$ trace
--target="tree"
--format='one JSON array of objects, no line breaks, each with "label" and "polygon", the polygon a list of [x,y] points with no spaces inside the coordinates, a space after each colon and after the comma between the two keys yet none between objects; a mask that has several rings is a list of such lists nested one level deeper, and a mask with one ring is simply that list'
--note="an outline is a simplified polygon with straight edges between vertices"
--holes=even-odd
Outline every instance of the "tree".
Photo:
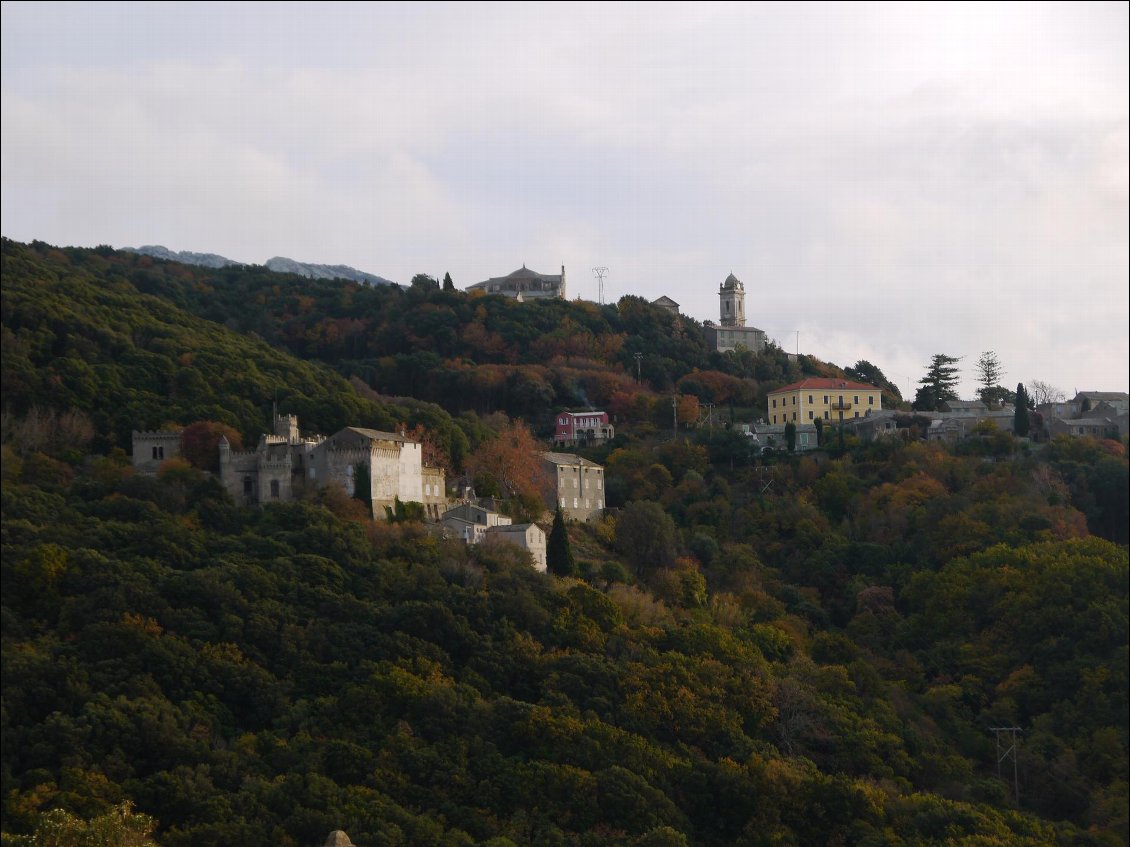
[{"label": "tree", "polygon": [[557,506],[552,527],[547,543],[547,565],[550,572],[559,576],[569,576],[574,574],[576,568],[561,508]]},{"label": "tree", "polygon": [[455,287],[452,279],[449,272],[445,272],[443,283],[443,291],[455,291]]},{"label": "tree", "polygon": [[199,421],[184,427],[181,439],[181,454],[192,466],[201,470],[212,471],[219,471],[219,454],[218,447],[221,439],[226,437],[232,450],[238,451],[243,449],[241,436],[233,427],[215,421]]},{"label": "tree", "polygon": [[429,291],[438,290],[440,286],[438,280],[429,275],[420,273],[413,276],[410,285],[413,290]]},{"label": "tree", "polygon": [[75,816],[63,809],[55,809],[39,814],[33,835],[4,835],[4,844],[23,845],[30,847],[156,847],[156,842],[151,838],[158,822],[149,816],[133,812],[131,802],[126,801],[107,812],[88,821]]},{"label": "tree", "polygon": [[540,456],[542,447],[522,421],[508,421],[494,439],[482,443],[468,459],[466,466],[479,492],[495,492],[501,497],[517,499],[526,515],[536,516],[540,511],[543,497],[553,484]]},{"label": "tree", "polygon": [[1030,429],[1029,404],[1028,397],[1023,383],[1019,383],[1016,390],[1015,399],[1014,426],[1014,433],[1020,437],[1027,437]]},{"label": "tree", "polygon": [[1031,380],[1029,383],[1029,398],[1036,408],[1044,404],[1061,402],[1066,399],[1065,393],[1060,389],[1048,383],[1038,380]]},{"label": "tree", "polygon": [[976,364],[977,380],[980,386],[979,397],[987,405],[991,405],[993,390],[998,388],[1000,380],[1004,373],[1000,360],[993,351],[987,351],[982,353]]},{"label": "tree", "polygon": [[795,452],[797,431],[796,424],[791,421],[786,423],[785,430],[785,435],[788,452],[791,453]]},{"label": "tree", "polygon": [[897,402],[901,402],[903,398],[898,387],[886,377],[879,367],[866,360],[859,360],[853,367],[844,369],[844,374],[853,379],[879,387],[893,399]]},{"label": "tree", "polygon": [[628,504],[617,520],[614,543],[616,550],[625,556],[639,573],[658,567],[671,567],[674,563],[676,552],[676,527],[671,517],[659,503],[649,501],[637,501]]},{"label": "tree", "polygon": [[978,381],[981,386],[978,392],[979,399],[990,408],[1002,408],[1015,402],[1015,394],[999,384],[999,380],[1005,374],[999,360],[993,351],[988,351],[981,354],[977,364]]},{"label": "tree", "polygon": [[956,366],[961,357],[954,357],[943,354],[935,354],[932,358],[927,373],[919,382],[922,387],[918,389],[913,406],[916,411],[935,411],[941,403],[958,398],[956,387],[958,383],[959,370]]}]

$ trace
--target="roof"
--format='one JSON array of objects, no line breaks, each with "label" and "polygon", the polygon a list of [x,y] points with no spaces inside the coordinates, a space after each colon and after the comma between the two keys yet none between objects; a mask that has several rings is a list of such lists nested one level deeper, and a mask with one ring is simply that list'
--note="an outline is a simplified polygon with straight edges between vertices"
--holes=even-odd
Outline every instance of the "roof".
[{"label": "roof", "polygon": [[1130,399],[1130,395],[1125,392],[1084,391],[1079,391],[1075,400],[1080,397],[1092,400],[1119,400],[1126,401]]},{"label": "roof", "polygon": [[779,388],[769,393],[770,395],[799,390],[815,389],[850,390],[864,390],[879,391],[878,386],[842,379],[820,378],[810,378]]},{"label": "roof", "polygon": [[525,523],[523,524],[500,525],[487,528],[486,532],[520,532],[524,534],[531,527],[538,526],[533,523]]},{"label": "roof", "polygon": [[602,468],[602,466],[574,454],[553,452],[544,452],[542,455],[544,459],[556,465],[568,465],[573,466],[580,465],[587,468]]},{"label": "roof", "polygon": [[735,275],[731,272],[726,278],[723,284],[724,287],[729,288],[737,287],[741,288],[744,287],[740,280],[737,279]]},{"label": "roof", "polygon": [[655,305],[678,306],[679,304],[671,298],[665,295],[664,295],[651,302]]},{"label": "roof", "polygon": [[359,435],[370,440],[391,441],[402,443],[418,443],[413,439],[409,438],[402,434],[357,427],[346,427],[340,432],[348,432]]}]

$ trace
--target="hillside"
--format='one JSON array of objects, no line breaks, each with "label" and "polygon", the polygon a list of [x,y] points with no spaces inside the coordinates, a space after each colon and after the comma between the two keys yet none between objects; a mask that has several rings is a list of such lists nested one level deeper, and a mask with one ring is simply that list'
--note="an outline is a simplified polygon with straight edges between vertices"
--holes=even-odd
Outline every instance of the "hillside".
[{"label": "hillside", "polygon": [[[523,304],[420,286],[400,291],[274,275],[262,268],[205,270],[125,254],[3,242],[2,683],[0,795],[4,833],[30,832],[56,806],[90,819],[126,800],[157,820],[160,845],[311,845],[344,828],[356,844],[612,847],[616,845],[1127,845],[1128,471],[1126,443],[1058,439],[1035,454],[1006,433],[947,446],[891,440],[830,455],[754,460],[733,431],[699,429],[677,439],[652,437],[661,390],[691,382],[748,399],[818,363],[706,354],[690,330],[632,297],[607,307],[578,303]],[[544,414],[555,402],[589,389],[632,397],[626,435],[600,452],[615,513],[596,524],[568,528],[577,572],[565,577],[537,574],[514,548],[443,541],[419,523],[370,524],[347,498],[324,491],[305,501],[239,509],[209,476],[174,462],[156,478],[136,476],[121,451],[131,428],[206,417],[257,435],[274,400],[328,432],[340,421],[385,427],[407,418],[443,433],[442,446],[456,464],[516,411]],[[1018,784],[998,777],[995,726],[1019,726]],[[493,368],[501,381],[491,394],[440,382],[458,372],[475,387]],[[660,368],[635,383],[635,350]],[[589,347],[543,356],[580,335]],[[33,419],[53,437],[29,438]],[[86,419],[87,440],[66,440]]]}]

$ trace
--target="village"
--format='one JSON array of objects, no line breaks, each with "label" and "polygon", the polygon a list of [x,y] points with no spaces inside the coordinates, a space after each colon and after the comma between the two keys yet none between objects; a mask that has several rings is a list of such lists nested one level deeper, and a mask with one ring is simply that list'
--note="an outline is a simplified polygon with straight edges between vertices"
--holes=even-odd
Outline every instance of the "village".
[{"label": "village", "polygon": [[[448,480],[444,469],[424,462],[421,442],[403,432],[392,432],[349,426],[331,435],[302,433],[297,416],[274,411],[272,432],[262,434],[253,450],[235,450],[225,437],[218,442],[218,477],[234,502],[247,506],[290,501],[319,486],[336,487],[348,496],[368,500],[371,519],[382,520],[413,503],[421,518],[468,545],[498,541],[525,549],[538,571],[547,570],[547,525],[558,510],[566,521],[599,520],[606,510],[604,467],[571,451],[611,443],[616,437],[616,424],[604,410],[565,410],[554,414],[552,444],[529,460],[540,464],[543,513],[534,520],[515,524],[495,497],[477,498],[469,479]],[[849,434],[863,441],[894,437],[953,443],[995,432],[1014,433],[1016,411],[1009,405],[993,408],[981,401],[943,401],[935,412],[883,408],[881,387],[847,379],[810,377],[768,392],[765,419],[726,424],[747,436],[752,456],[827,450],[830,432]],[[1119,438],[1127,436],[1130,398],[1126,392],[1083,391],[1070,400],[1037,404],[1027,439],[1037,443],[1057,436]],[[709,344],[719,351],[748,345],[764,350],[765,333],[746,325],[743,284],[731,273],[719,287],[720,323],[703,327]],[[166,460],[180,456],[182,429],[132,432],[132,461],[136,472],[153,476]],[[565,273],[547,279],[523,267],[519,272],[478,284],[487,291],[520,300],[525,296],[563,297]],[[654,305],[677,312],[678,304],[665,298]]]}]

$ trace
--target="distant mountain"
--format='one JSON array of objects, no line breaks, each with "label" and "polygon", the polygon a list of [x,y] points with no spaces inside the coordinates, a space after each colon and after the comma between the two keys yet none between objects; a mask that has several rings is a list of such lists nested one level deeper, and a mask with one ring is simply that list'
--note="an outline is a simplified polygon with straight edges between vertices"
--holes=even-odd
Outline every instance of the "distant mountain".
[{"label": "distant mountain", "polygon": [[[390,280],[344,265],[328,265],[300,262],[284,257],[273,257],[266,262],[264,266],[271,271],[282,273],[291,273],[315,279],[347,279],[372,285],[391,285],[395,283]],[[161,245],[147,245],[137,248],[125,247],[124,250],[165,260],[187,264],[215,268],[245,264],[216,254],[181,251],[173,251]]]},{"label": "distant mountain", "polygon": [[124,247],[123,250],[165,260],[214,268],[220,268],[233,265],[241,265],[244,264],[216,254],[204,253],[197,253],[189,251],[173,251],[161,245],[146,245],[138,248]]},{"label": "distant mountain", "polygon": [[273,271],[283,273],[291,273],[318,279],[332,279],[336,278],[345,279],[376,285],[390,285],[395,284],[390,280],[343,265],[326,265],[311,263],[304,263],[283,257],[274,257],[265,262],[265,267]]}]

